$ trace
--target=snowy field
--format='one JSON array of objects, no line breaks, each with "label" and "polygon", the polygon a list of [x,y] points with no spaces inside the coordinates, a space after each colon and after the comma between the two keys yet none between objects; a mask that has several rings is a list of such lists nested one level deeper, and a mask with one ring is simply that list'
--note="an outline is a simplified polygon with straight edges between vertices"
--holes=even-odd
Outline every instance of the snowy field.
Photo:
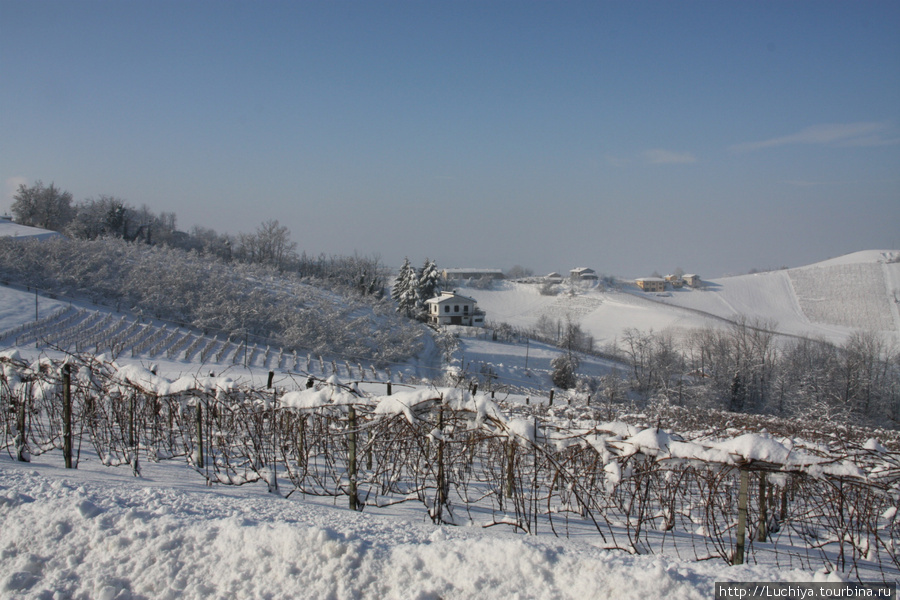
[{"label": "snowy field", "polygon": [[596,340],[597,348],[621,338],[625,329],[681,332],[704,327],[728,327],[728,322],[744,318],[748,323],[759,322],[780,333],[822,339],[841,345],[853,331],[875,331],[900,344],[900,251],[874,250],[859,252],[805,267],[709,280],[699,289],[669,289],[665,294],[645,293],[629,283],[622,291],[578,288],[573,296],[568,294],[566,284],[558,297],[540,295],[540,285],[505,282],[496,285],[494,290],[465,289],[486,312],[490,321],[504,322],[521,327],[533,327],[542,316],[564,321],[569,316]]},{"label": "snowy field", "polygon": [[25,465],[0,456],[0,599],[79,598],[105,600],[147,599],[326,598],[507,598],[712,599],[715,581],[838,581],[838,576],[799,570],[782,570],[771,564],[728,567],[716,561],[692,562],[665,556],[636,556],[598,549],[590,543],[543,536],[527,536],[473,527],[436,527],[420,514],[355,512],[310,498],[272,496],[263,485],[235,488],[205,487],[194,473],[174,465],[146,465],[141,478],[131,477],[129,470],[102,467],[96,460],[82,462],[77,470],[60,469],[61,457],[52,455]]}]

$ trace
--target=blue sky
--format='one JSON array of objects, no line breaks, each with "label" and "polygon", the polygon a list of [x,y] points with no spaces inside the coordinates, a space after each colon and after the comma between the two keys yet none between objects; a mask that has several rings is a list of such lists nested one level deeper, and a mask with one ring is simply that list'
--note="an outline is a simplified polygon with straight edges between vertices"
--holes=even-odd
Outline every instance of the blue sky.
[{"label": "blue sky", "polygon": [[900,247],[900,2],[646,2],[404,2],[48,1],[0,0],[0,211],[7,211],[18,183],[54,182],[80,200],[106,193],[158,211],[175,212],[182,230],[198,225],[232,233],[253,231],[263,220],[276,219],[290,228],[299,249],[315,254],[377,254],[389,265],[434,258],[443,267],[529,267],[540,273],[586,265],[604,273],[635,277],[680,268],[706,277],[815,262],[857,250]]}]

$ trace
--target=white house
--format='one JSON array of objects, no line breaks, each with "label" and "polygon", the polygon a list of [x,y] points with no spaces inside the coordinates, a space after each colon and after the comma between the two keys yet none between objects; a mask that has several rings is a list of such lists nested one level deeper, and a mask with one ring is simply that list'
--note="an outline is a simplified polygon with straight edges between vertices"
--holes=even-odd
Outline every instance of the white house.
[{"label": "white house", "polygon": [[459,325],[479,327],[484,326],[484,312],[477,308],[476,301],[472,298],[460,295],[453,291],[443,291],[440,296],[425,300],[426,309],[429,323],[435,325]]},{"label": "white house", "polygon": [[693,288],[700,287],[701,281],[699,275],[693,274],[686,274],[682,276],[683,281],[684,279],[685,284]]}]

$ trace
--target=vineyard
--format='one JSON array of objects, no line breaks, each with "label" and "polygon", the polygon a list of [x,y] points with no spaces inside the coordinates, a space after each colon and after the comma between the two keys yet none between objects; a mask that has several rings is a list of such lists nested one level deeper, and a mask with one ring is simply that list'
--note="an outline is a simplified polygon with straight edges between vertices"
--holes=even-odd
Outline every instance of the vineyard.
[{"label": "vineyard", "polygon": [[[231,365],[288,371],[313,370],[312,361],[320,362],[320,373],[329,367],[321,356],[303,355],[264,343],[253,342],[224,335],[206,335],[189,328],[183,328],[153,321],[145,322],[131,315],[114,316],[113,313],[66,306],[40,319],[0,333],[0,344],[18,347],[28,346],[77,354],[92,353],[96,355],[105,355],[114,360],[120,358],[143,358],[205,364],[216,364],[226,368]],[[350,366],[344,361],[344,368],[362,373],[365,368],[360,364]],[[335,364],[330,370],[338,370]]]},{"label": "vineyard", "polygon": [[[92,456],[108,466],[128,469],[137,477],[146,461],[178,461],[210,485],[264,484],[274,494],[345,498],[350,510],[416,504],[436,524],[496,527],[517,532],[588,539],[602,547],[632,554],[672,554],[682,559],[737,564],[766,560],[783,568],[822,569],[856,579],[894,581],[899,575],[900,436],[895,432],[839,427],[805,426],[796,422],[659,406],[645,414],[613,416],[612,408],[549,401],[545,398],[512,403],[469,389],[414,387],[370,379],[366,370],[344,365],[345,385],[336,376],[313,377],[304,360],[288,357],[296,372],[262,387],[221,377],[194,375],[171,380],[134,365],[123,366],[92,352],[70,353],[64,363],[46,358],[26,363],[15,350],[0,356],[2,383],[0,390],[0,444],[10,456],[25,462],[46,452],[72,468]],[[228,342],[205,340],[175,330],[145,338],[137,345],[183,353],[221,352]],[[104,316],[109,334],[89,349],[112,347],[114,338],[140,339],[140,325]],[[89,315],[68,311],[53,318],[81,328],[82,339],[99,326]],[[286,357],[258,349],[249,352],[258,364],[283,365]]]}]

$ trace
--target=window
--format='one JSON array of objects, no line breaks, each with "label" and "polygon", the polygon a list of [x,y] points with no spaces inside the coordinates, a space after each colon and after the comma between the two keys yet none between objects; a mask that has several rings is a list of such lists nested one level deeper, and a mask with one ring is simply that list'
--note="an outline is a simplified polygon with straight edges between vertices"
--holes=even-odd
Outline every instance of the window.
[{"label": "window", "polygon": [[454,305],[454,312],[458,313],[460,308],[459,305]]},{"label": "window", "polygon": [[469,310],[469,305],[464,305],[463,308],[463,312],[466,314],[468,314]]},{"label": "window", "polygon": [[449,313],[450,311],[450,307],[449,305],[445,305],[444,310],[445,308],[445,313]]}]

